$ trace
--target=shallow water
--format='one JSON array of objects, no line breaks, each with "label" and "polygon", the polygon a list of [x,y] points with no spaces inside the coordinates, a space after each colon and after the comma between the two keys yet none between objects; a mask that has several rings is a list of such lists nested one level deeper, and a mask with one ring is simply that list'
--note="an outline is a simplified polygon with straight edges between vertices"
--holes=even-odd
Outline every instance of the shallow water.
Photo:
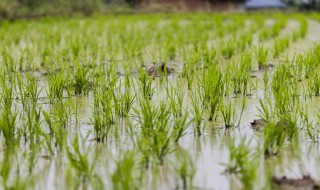
[{"label": "shallow water", "polygon": [[[240,125],[227,131],[223,126],[223,122],[219,119],[213,122],[208,122],[205,116],[203,120],[205,128],[203,135],[199,136],[194,135],[193,127],[189,127],[187,133],[175,148],[175,153],[170,154],[165,160],[165,164],[146,170],[143,189],[176,189],[179,183],[179,179],[175,172],[173,167],[180,162],[175,155],[179,151],[188,153],[194,163],[196,171],[193,183],[194,188],[203,190],[212,189],[242,189],[241,184],[236,177],[225,173],[226,166],[229,162],[229,144],[232,139],[239,143],[245,137],[252,140],[251,147],[255,151],[260,144],[263,132],[255,132],[249,123],[258,118],[259,99],[264,99],[264,94],[262,76],[264,71],[257,71],[253,74],[258,77],[252,79],[252,89],[246,97],[247,100]],[[86,96],[76,96],[72,98],[79,107],[76,115],[72,115],[69,123],[68,134],[68,145],[78,131],[85,140],[81,148],[87,151],[88,159],[92,160],[97,153],[97,164],[94,169],[98,176],[102,176],[108,190],[112,185],[109,179],[115,168],[115,162],[121,158],[123,151],[135,148],[127,132],[128,125],[124,119],[120,119],[114,126],[118,128],[118,137],[111,138],[104,144],[95,142],[91,120],[94,101],[92,91]],[[288,145],[283,149],[281,155],[268,158],[260,156],[260,163],[256,185],[256,189],[263,189],[267,169],[273,167],[273,176],[296,178],[309,173],[315,180],[320,180],[319,149],[320,144],[310,141],[306,135],[302,134],[299,145],[293,148]],[[39,178],[42,182],[35,187],[38,189],[57,189],[65,187],[66,175],[65,163],[67,158],[58,154],[51,156],[45,151],[40,150],[37,154],[33,166],[39,173]],[[288,55],[289,59],[294,58],[294,53],[306,51],[310,46],[312,42],[320,40],[317,34],[320,24],[309,19],[309,29],[306,38],[291,44],[289,49],[284,52],[278,60],[270,59],[275,65]],[[159,84],[159,78],[153,82],[158,84],[152,102],[157,104],[166,98],[165,88]],[[316,113],[320,104],[320,97],[313,97],[307,101],[310,114]],[[241,113],[242,96],[235,97],[224,97],[225,101],[230,101],[236,108],[236,113]],[[44,76],[39,75],[39,89],[42,89],[40,96],[45,98],[47,82]],[[297,21],[289,20],[287,26],[282,35],[286,34],[297,26]],[[174,67],[177,73],[182,71],[182,64],[181,59],[171,63],[170,66]],[[190,109],[191,105],[190,94],[185,90],[184,107]],[[21,163],[26,162],[29,153],[20,152],[17,157],[22,159]],[[177,87],[177,74],[166,79]],[[40,102],[44,110],[49,110],[51,106],[44,100]],[[261,42],[266,47],[272,47],[270,42]],[[266,21],[266,25],[273,25],[273,19]],[[160,26],[164,26],[169,22],[163,21]],[[139,26],[143,29],[145,23],[141,22]],[[214,38],[210,43],[218,45]],[[245,51],[252,51],[256,47],[252,47]],[[139,107],[137,100],[133,107]],[[188,119],[192,120],[192,116],[190,111]],[[15,103],[20,107],[18,99]],[[188,25],[187,21],[181,25]],[[137,123],[131,118],[133,124]],[[183,78],[184,84],[187,80]],[[186,84],[183,89],[187,89]],[[75,123],[78,118],[78,124]]]}]

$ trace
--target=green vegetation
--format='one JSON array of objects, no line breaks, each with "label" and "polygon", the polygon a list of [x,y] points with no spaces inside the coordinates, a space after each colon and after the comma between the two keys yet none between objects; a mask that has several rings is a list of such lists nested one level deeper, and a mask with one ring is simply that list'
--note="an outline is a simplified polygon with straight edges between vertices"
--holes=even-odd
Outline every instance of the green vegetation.
[{"label": "green vegetation", "polygon": [[[222,14],[194,13],[172,14],[96,15],[88,17],[54,18],[47,17],[26,21],[2,22],[0,29],[0,140],[0,183],[2,189],[44,189],[49,186],[55,189],[113,189],[117,190],[146,189],[259,189],[272,185],[271,176],[287,174],[285,162],[295,168],[305,162],[312,163],[312,167],[318,169],[318,151],[312,146],[319,142],[320,113],[318,107],[320,92],[320,46],[318,42],[312,44],[310,39],[320,40],[314,33],[320,26],[318,15],[292,13],[288,16],[271,12],[267,14],[248,13],[240,14]],[[88,13],[98,5],[98,1],[82,1],[77,9],[88,9]],[[37,4],[32,4],[39,1],[16,1],[18,5],[28,3],[29,9],[37,10],[46,4],[44,0]],[[301,175],[314,172],[301,170]]]}]

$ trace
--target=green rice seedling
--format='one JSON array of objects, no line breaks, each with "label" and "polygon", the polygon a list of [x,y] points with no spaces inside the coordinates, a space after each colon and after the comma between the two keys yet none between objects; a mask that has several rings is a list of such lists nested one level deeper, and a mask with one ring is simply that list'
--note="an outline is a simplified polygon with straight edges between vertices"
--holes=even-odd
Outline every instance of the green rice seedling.
[{"label": "green rice seedling", "polygon": [[258,116],[262,119],[268,122],[268,121],[272,121],[270,120],[275,117],[275,113],[273,105],[270,98],[267,95],[265,98],[265,102],[261,99],[259,99],[260,108],[259,106],[258,108],[259,114]]},{"label": "green rice seedling", "polygon": [[[116,86],[114,85],[118,82],[115,82],[119,79],[115,78],[114,78],[108,88],[110,88],[106,91],[110,91],[110,95],[112,93],[113,103],[116,116],[117,115],[121,117],[128,117],[130,110],[131,110],[136,99],[136,94],[131,95],[133,94],[132,93],[129,85],[120,81],[118,86]],[[124,89],[121,88],[124,86]],[[112,91],[112,89],[114,89],[113,92]]]},{"label": "green rice seedling", "polygon": [[244,111],[246,104],[247,99],[245,98],[243,98],[242,101],[241,111],[239,116],[238,125],[236,126],[240,126],[241,121]]},{"label": "green rice seedling", "polygon": [[196,53],[191,54],[191,56],[185,49],[184,51],[183,58],[184,66],[183,64],[182,76],[185,77],[186,77],[188,88],[188,90],[191,90],[195,79],[196,71],[198,71],[200,69],[199,64],[200,58],[198,54]]},{"label": "green rice seedling", "polygon": [[294,75],[293,77],[298,81],[296,82],[300,82],[304,80],[305,79],[303,60],[302,62],[303,56],[300,54],[301,55],[297,54],[299,55],[294,55],[293,61],[291,62],[296,62],[294,63],[296,64],[292,63],[292,66],[296,68],[291,70],[293,70],[293,75]]},{"label": "green rice seedling", "polygon": [[31,146],[32,146],[39,142],[40,138],[41,130],[41,106],[38,105],[42,88],[39,88],[39,83],[38,79],[33,76],[34,75],[27,74],[25,78],[21,78],[18,74],[17,77],[17,82],[21,103],[22,107],[22,111],[19,120],[20,118],[22,126],[20,129],[20,134],[24,137],[25,141],[29,140]]},{"label": "green rice seedling", "polygon": [[123,155],[117,162],[116,160],[115,169],[111,175],[112,189],[117,190],[137,190],[141,188],[142,182],[143,177],[141,171],[140,173],[137,167],[136,167],[138,163],[137,164],[136,152],[134,151],[127,151],[122,154]]},{"label": "green rice seedling", "polygon": [[226,59],[230,59],[235,53],[235,51],[236,51],[232,40],[230,40],[228,41],[223,43],[223,45],[221,45],[221,52],[222,56]]},{"label": "green rice seedling", "polygon": [[303,107],[302,104],[299,108],[299,112],[302,124],[305,126],[306,132],[309,138],[310,139],[314,142],[317,142],[319,137],[319,131],[318,127],[314,127],[312,121],[310,121],[308,110],[308,108],[307,106]]},{"label": "green rice seedling", "polygon": [[267,155],[275,155],[279,153],[283,146],[285,142],[286,138],[286,132],[284,127],[282,126],[284,125],[278,126],[276,123],[269,121],[265,127],[264,128],[264,146],[263,144],[264,154]]},{"label": "green rice seedling", "polygon": [[305,77],[308,78],[311,76],[312,76],[313,72],[317,69],[317,64],[316,57],[314,56],[316,52],[315,52],[311,50],[307,52],[306,52],[303,57],[302,56],[300,60],[299,60],[304,67]]},{"label": "green rice seedling", "polygon": [[155,86],[153,86],[153,82],[154,78],[153,76],[149,77],[148,75],[148,71],[146,71],[142,69],[140,69],[139,72],[138,84],[142,93],[143,97],[148,100],[151,100],[155,92]]},{"label": "green rice seedling", "polygon": [[122,117],[128,117],[129,115],[130,110],[131,110],[136,99],[136,95],[132,95],[131,92],[126,90],[125,92],[120,94],[119,101],[120,106],[119,115]]},{"label": "green rice seedling", "polygon": [[48,83],[47,96],[48,94],[49,102],[52,104],[62,100],[64,91],[64,88],[67,84],[67,78],[69,78],[62,73],[57,73],[59,74],[52,74],[47,77]]},{"label": "green rice seedling", "polygon": [[[293,95],[297,94],[294,89],[297,85],[292,79],[291,76],[292,75],[290,70],[288,66],[284,64],[280,64],[282,65],[279,65],[273,76],[272,82],[271,83],[271,87],[273,94],[275,102],[275,107],[277,114],[282,115],[280,114],[285,114],[290,112],[293,111],[297,96]],[[288,87],[290,83],[290,88],[288,88]]]},{"label": "green rice seedling", "polygon": [[71,115],[75,113],[72,112],[71,103],[71,102],[67,100],[62,100],[52,105],[52,114],[54,118],[58,123],[60,128],[64,129],[68,128]]},{"label": "green rice seedling", "polygon": [[206,68],[210,67],[211,65],[216,64],[217,58],[217,50],[215,49],[214,48],[209,50],[209,49],[205,47],[202,55],[203,62]]},{"label": "green rice seedling", "polygon": [[265,91],[268,91],[268,89],[270,81],[270,75],[268,70],[264,70],[263,77],[262,78],[264,86]]},{"label": "green rice seedling", "polygon": [[112,129],[114,122],[114,105],[112,101],[113,93],[110,89],[106,89],[106,91],[100,87],[96,87],[94,91],[94,101],[93,114],[91,120],[93,124],[94,133],[95,139],[97,142],[101,142],[106,141]]},{"label": "green rice seedling", "polygon": [[259,69],[266,68],[267,68],[267,57],[269,52],[270,51],[262,46],[261,46],[259,47],[258,48],[255,54],[255,58],[258,64],[259,68]]},{"label": "green rice seedling", "polygon": [[232,77],[231,80],[233,89],[233,93],[237,95],[237,94],[242,93],[243,95],[247,94],[248,88],[248,84],[249,86],[250,82],[249,80],[251,79],[249,71],[246,66],[242,64],[240,65],[233,63],[232,69],[230,72]]},{"label": "green rice seedling", "polygon": [[83,66],[79,64],[77,64],[75,68],[74,74],[72,76],[72,86],[74,89],[74,93],[77,94],[82,94],[82,93],[86,95],[88,93],[90,85],[90,80],[89,82],[90,75],[89,68]]},{"label": "green rice seedling", "polygon": [[79,185],[82,183],[86,184],[88,182],[95,180],[96,176],[94,174],[95,161],[96,157],[94,154],[93,161],[90,161],[88,156],[90,149],[89,149],[84,146],[84,142],[83,140],[79,141],[78,133],[72,143],[72,146],[68,146],[67,151],[67,155],[70,165],[76,173],[79,180]]},{"label": "green rice seedling", "polygon": [[150,102],[141,100],[139,103],[140,105],[140,110],[133,108],[137,116],[138,121],[141,127],[142,136],[149,137],[147,136],[152,136],[152,132],[154,128],[155,124],[155,120],[158,114],[157,111],[154,106],[152,106]]},{"label": "green rice seedling", "polygon": [[177,51],[175,46],[171,43],[167,43],[166,48],[165,58],[167,58],[169,60],[174,60],[176,56],[176,51]]},{"label": "green rice seedling", "polygon": [[320,96],[320,76],[315,73],[313,75],[312,74],[308,80],[308,84],[309,90],[310,95],[319,96]]},{"label": "green rice seedling", "polygon": [[305,38],[306,35],[308,30],[308,21],[303,17],[302,17],[298,20],[300,21],[300,25],[299,30],[300,38]]},{"label": "green rice seedling", "polygon": [[40,94],[42,90],[42,88],[39,88],[39,83],[38,79],[33,76],[29,74],[27,74],[25,79],[21,78],[18,74],[17,77],[17,83],[21,101],[22,107],[23,105],[23,110],[26,111],[30,109],[33,111],[35,111],[40,97]]},{"label": "green rice seedling", "polygon": [[255,154],[251,149],[251,140],[247,140],[246,138],[242,138],[239,144],[238,144],[234,141],[230,143],[229,144],[229,162],[227,166],[226,172],[235,174],[239,178],[242,183],[243,187],[243,189],[254,189],[255,185],[255,182],[258,176],[257,175],[257,168],[256,168],[260,160],[256,157],[260,154]]},{"label": "green rice seedling", "polygon": [[204,106],[209,109],[209,121],[212,121],[216,116],[218,110],[219,104],[221,101],[221,96],[223,95],[224,79],[222,72],[215,66],[210,66],[209,68],[203,71],[203,77],[201,85],[202,86]]},{"label": "green rice seedling", "polygon": [[286,24],[286,19],[282,18],[280,18],[277,22],[270,27],[263,30],[261,31],[263,32],[259,33],[259,39],[260,41],[267,40],[271,38],[273,38],[279,35],[279,34],[281,30]]},{"label": "green rice seedling", "polygon": [[15,106],[13,105],[14,87],[13,87],[5,76],[1,74],[0,76],[1,94],[0,92],[1,97],[0,108],[0,129],[4,137],[6,145],[10,147],[19,143],[19,135],[17,134],[18,130],[17,123],[17,119],[18,113]]},{"label": "green rice seedling", "polygon": [[135,110],[137,117],[138,123],[141,128],[141,138],[138,140],[140,145],[140,149],[143,150],[149,149],[151,155],[155,156],[155,157],[159,162],[162,165],[166,156],[172,151],[172,147],[170,146],[172,141],[170,128],[169,126],[169,122],[171,115],[169,108],[166,103],[160,102],[159,108],[154,106],[147,100],[140,100],[140,110]]},{"label": "green rice seedling", "polygon": [[15,61],[13,57],[14,56],[11,56],[7,50],[3,50],[2,52],[1,50],[1,55],[2,61],[4,65],[7,72],[12,72],[16,71],[16,66]]},{"label": "green rice seedling", "polygon": [[151,146],[151,150],[154,155],[157,159],[159,161],[160,165],[163,165],[166,157],[173,151],[173,148],[171,146],[171,137],[169,131],[169,129],[164,129],[161,131],[157,133],[159,134],[154,134],[153,137]]},{"label": "green rice seedling", "polygon": [[291,33],[291,38],[292,42],[295,42],[299,39],[300,35],[299,31],[296,31],[296,30]]},{"label": "green rice seedling", "polygon": [[237,46],[241,53],[243,51],[252,44],[252,34],[241,34],[239,37],[239,39],[237,43]]},{"label": "green rice seedling", "polygon": [[287,37],[280,38],[275,40],[274,43],[273,47],[274,51],[273,57],[278,57],[280,54],[281,53],[287,48],[289,47],[290,43],[290,39],[287,35]]},{"label": "green rice seedling", "polygon": [[142,115],[138,114],[138,121],[140,124],[142,132],[142,139],[141,137],[142,142],[146,144],[149,148],[152,154],[156,157],[160,164],[163,164],[165,158],[172,150],[170,145],[171,141],[170,131],[169,124],[170,115],[171,116],[168,105],[163,102],[160,103],[159,107],[156,108],[146,101],[140,103]]},{"label": "green rice seedling", "polygon": [[286,24],[286,18],[284,17],[280,18],[279,17],[279,21],[271,27],[271,37],[275,37],[278,36],[282,28],[284,28],[284,27]]},{"label": "green rice seedling", "polygon": [[232,105],[230,101],[226,106],[226,104],[222,104],[221,108],[220,108],[225,128],[227,129],[231,128],[235,126],[236,115],[234,114],[236,114],[235,109]]},{"label": "green rice seedling", "polygon": [[192,107],[193,113],[192,111],[194,126],[194,134],[199,136],[202,134],[204,127],[202,124],[202,121],[204,116],[205,110],[203,103],[203,102],[200,97],[202,95],[198,94],[200,93],[200,90],[197,91],[199,92],[192,91],[191,96],[191,101]]},{"label": "green rice seedling", "polygon": [[44,110],[42,110],[42,114],[44,118],[43,121],[43,123],[47,123],[46,124],[49,129],[49,134],[47,135],[43,134],[45,139],[45,142],[48,148],[48,149],[51,153],[53,155],[56,147],[60,150],[64,150],[66,142],[66,140],[68,136],[68,131],[64,129],[63,125],[60,124],[59,118],[56,117],[54,113],[51,113]]},{"label": "green rice seedling", "polygon": [[177,187],[179,189],[193,189],[193,183],[196,171],[196,168],[192,159],[190,155],[186,151],[180,152],[182,153],[177,154],[177,160],[174,164],[174,168],[176,175],[178,175],[180,179],[180,180]]},{"label": "green rice seedling", "polygon": [[5,140],[7,146],[10,147],[16,144],[19,140],[19,136],[17,133],[17,117],[18,113],[15,111],[11,112],[13,111],[8,112],[7,110],[1,112],[0,124],[1,128],[0,128]]},{"label": "green rice seedling", "polygon": [[181,117],[182,115],[183,107],[184,91],[184,87],[182,86],[175,87],[170,83],[169,82],[170,86],[165,86],[166,93],[169,101],[169,105],[171,109],[172,114],[176,117]]},{"label": "green rice seedling", "polygon": [[240,59],[240,63],[242,70],[246,70],[247,72],[251,72],[253,70],[253,66],[252,53],[245,53],[241,55]]},{"label": "green rice seedling", "polygon": [[181,138],[185,135],[187,130],[191,123],[192,122],[188,121],[188,112],[185,112],[183,115],[182,113],[180,117],[176,117],[173,122],[172,137],[174,142],[177,143],[178,143]]}]

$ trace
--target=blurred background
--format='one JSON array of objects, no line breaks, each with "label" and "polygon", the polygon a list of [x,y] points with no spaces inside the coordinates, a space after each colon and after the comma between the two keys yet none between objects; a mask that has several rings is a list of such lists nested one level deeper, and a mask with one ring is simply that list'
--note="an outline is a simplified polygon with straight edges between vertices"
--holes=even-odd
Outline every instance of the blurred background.
[{"label": "blurred background", "polygon": [[288,10],[296,9],[301,10],[316,11],[320,10],[320,0],[0,0],[0,18],[5,19],[28,18],[32,17],[53,16],[63,15],[80,14],[89,15],[94,13],[123,12],[121,13],[146,12],[156,12],[154,11],[163,12],[192,11],[235,11],[269,9],[290,9]]}]

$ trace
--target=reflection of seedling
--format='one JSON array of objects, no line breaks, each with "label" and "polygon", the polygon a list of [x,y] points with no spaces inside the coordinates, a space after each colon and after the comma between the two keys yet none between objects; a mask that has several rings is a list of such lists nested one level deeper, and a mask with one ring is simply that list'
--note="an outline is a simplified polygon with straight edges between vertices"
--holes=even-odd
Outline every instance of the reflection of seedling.
[{"label": "reflection of seedling", "polygon": [[[196,169],[194,164],[192,160],[190,155],[186,152],[179,152],[179,154],[177,154],[178,160],[173,164],[175,164],[174,168],[176,173],[179,177],[181,179],[181,183],[182,189],[193,189],[193,179],[195,175]],[[180,183],[177,185],[180,186]]]},{"label": "reflection of seedling", "polygon": [[246,138],[242,138],[239,144],[238,143],[237,145],[235,141],[229,143],[229,152],[230,150],[229,162],[227,166],[226,172],[235,174],[239,178],[242,183],[244,187],[244,189],[254,189],[254,183],[257,177],[257,169],[258,161],[257,156],[258,154],[255,155],[253,151],[252,150],[251,144],[251,140],[248,141]]}]

